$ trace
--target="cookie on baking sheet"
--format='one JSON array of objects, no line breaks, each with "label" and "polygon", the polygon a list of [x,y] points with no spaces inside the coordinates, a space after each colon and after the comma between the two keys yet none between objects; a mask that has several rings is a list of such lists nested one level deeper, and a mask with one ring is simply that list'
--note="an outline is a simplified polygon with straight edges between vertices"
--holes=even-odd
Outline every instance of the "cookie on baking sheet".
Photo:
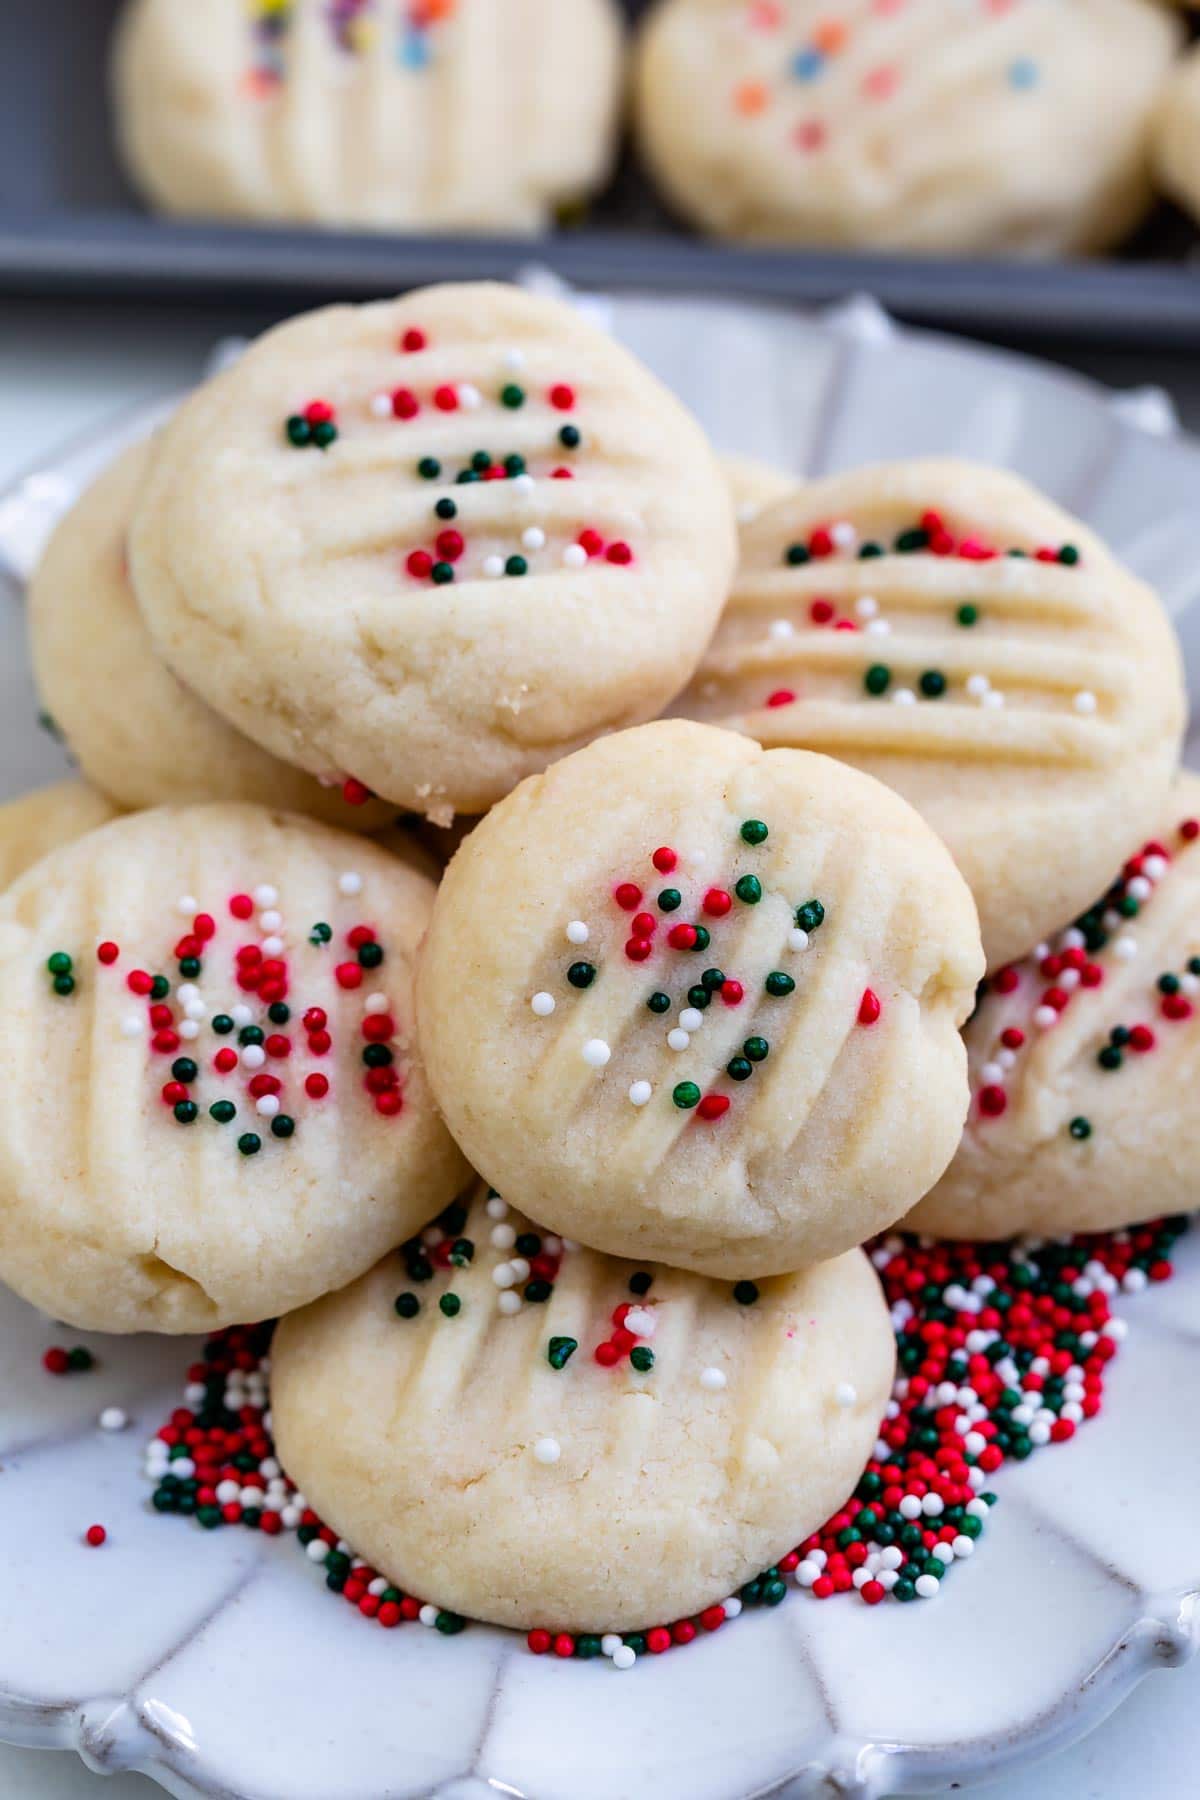
[{"label": "cookie on baking sheet", "polygon": [[495,1196],[454,1213],[400,1257],[389,1257],[353,1287],[281,1322],[272,1350],[272,1418],[282,1464],[320,1516],[391,1580],[445,1608],[502,1625],[596,1632],[637,1629],[695,1614],[729,1596],[817,1529],[852,1492],[876,1440],[894,1369],[894,1340],[878,1280],[859,1249],[805,1272],[732,1287],[666,1268],[621,1262],[546,1235]]},{"label": "cookie on baking sheet", "polygon": [[761,510],[791,493],[796,485],[796,478],[788,475],[770,464],[751,457],[724,453],[720,458],[720,464],[733,496],[736,517],[739,527],[748,524]]},{"label": "cookie on baking sheet", "polygon": [[482,812],[523,777],[595,735],[655,715],[692,674],[726,597],[736,555],[732,505],[717,463],[696,423],[639,363],[570,307],[497,283],[420,290],[394,302],[321,310],[276,329],[185,404],[165,432],[132,527],[132,564],[140,603],[162,653],[178,674],[251,737],[313,771],[344,770],[393,802],[449,823],[453,812]]},{"label": "cookie on baking sheet", "polygon": [[994,972],[965,1031],[973,1099],[962,1143],[945,1176],[905,1222],[916,1229],[952,1238],[995,1239],[1028,1232],[1043,1236],[1113,1229],[1135,1221],[1194,1209],[1200,1130],[1196,1104],[1200,1066],[1200,776],[1183,774],[1160,813],[1158,833],[1139,848],[1101,900],[1033,956]]},{"label": "cookie on baking sheet", "polygon": [[1168,194],[1195,217],[1200,218],[1200,48],[1195,48],[1180,60],[1164,91],[1155,122],[1155,159],[1159,181]]},{"label": "cookie on baking sheet", "polygon": [[1122,237],[1150,205],[1149,140],[1153,107],[1182,35],[1178,22],[1141,0],[839,0],[658,0],[643,28],[637,55],[636,116],[641,149],[667,199],[704,227],[731,237],[939,252],[1052,254],[1102,248]]},{"label": "cookie on baking sheet", "polygon": [[262,750],[186,689],[158,658],[140,614],[126,564],[128,526],[154,447],[148,442],[126,450],[86,491],[56,529],[30,585],[28,599],[31,652],[39,694],[86,776],[121,806],[131,809],[208,800],[250,801],[299,811],[347,828],[385,826],[396,810],[375,799],[352,804],[333,770],[324,784]]},{"label": "cookie on baking sheet", "polygon": [[105,797],[82,780],[66,779],[0,805],[0,891],[8,887],[24,870],[55,849],[116,818],[117,810]]},{"label": "cookie on baking sheet", "polygon": [[1093,533],[1015,476],[965,462],[917,460],[865,468],[800,487],[742,531],[742,566],[722,624],[693,683],[672,710],[748,732],[766,746],[803,746],[847,760],[896,788],[947,842],[975,895],[990,967],[1017,957],[1084,908],[1110,877],[1114,856],[1131,853],[1157,823],[1178,759],[1186,709],[1180,660],[1172,629],[1155,594],[1123,568]]},{"label": "cookie on baking sheet", "polygon": [[169,0],[132,0],[117,36],[113,81],[117,126],[127,168],[153,205],[178,213],[409,230],[535,231],[549,224],[557,208],[580,201],[605,181],[614,155],[622,66],[621,17],[613,0],[207,0],[202,7]]},{"label": "cookie on baking sheet", "polygon": [[275,1315],[353,1279],[448,1200],[464,1181],[464,1164],[434,1109],[412,1038],[412,960],[432,904],[432,884],[371,842],[256,806],[208,806],[158,809],[116,820],[30,867],[0,901],[0,1038],[6,1074],[0,1089],[0,1276],[33,1304],[80,1327],[104,1330],[194,1331]]},{"label": "cookie on baking sheet", "polygon": [[959,1033],[983,967],[974,903],[943,845],[896,794],[838,762],[794,751],[765,752],[748,738],[676,720],[605,738],[526,783],[477,826],[444,875],[417,977],[420,1035],[429,1078],[450,1128],[473,1164],[549,1226],[615,1255],[645,1256],[727,1279],[778,1273],[836,1254],[889,1224],[933,1184],[955,1151],[966,1109],[965,1057]]}]

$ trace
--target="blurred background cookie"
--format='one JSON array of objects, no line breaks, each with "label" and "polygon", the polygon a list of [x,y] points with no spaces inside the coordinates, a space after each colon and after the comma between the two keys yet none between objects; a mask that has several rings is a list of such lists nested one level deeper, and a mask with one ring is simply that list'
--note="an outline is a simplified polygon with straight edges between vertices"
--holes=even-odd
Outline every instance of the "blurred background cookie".
[{"label": "blurred background cookie", "polygon": [[[725,1598],[796,1545],[846,1498],[872,1452],[891,1383],[895,1346],[881,1290],[866,1258],[857,1250],[806,1272],[735,1288],[653,1265],[622,1263],[544,1234],[501,1199],[480,1197],[344,1292],[281,1322],[272,1351],[272,1417],[282,1463],[323,1519],[392,1580],[445,1608],[508,1626],[619,1632],[691,1615]],[[548,1272],[531,1283],[517,1271],[536,1266]]]},{"label": "blurred background cookie", "polygon": [[983,968],[974,903],[943,845],[896,794],[839,762],[792,751],[764,752],[748,738],[675,720],[605,738],[527,782],[474,829],[443,878],[419,969],[418,1024],[428,1074],[448,1125],[477,1169],[546,1224],[614,1255],[648,1256],[725,1279],[777,1273],[836,1254],[888,1225],[936,1180],[956,1148],[967,1103],[961,1025]]},{"label": "blurred background cookie", "polygon": [[694,670],[727,596],[736,556],[732,502],[712,451],[695,421],[638,361],[566,304],[486,282],[419,290],[396,301],[305,314],[270,333],[184,404],[159,440],[131,529],[131,565],[139,602],[161,653],[178,675],[242,730],[276,755],[317,773],[353,777],[377,794],[441,823],[486,809],[524,777],[599,733],[655,716]]},{"label": "blurred background cookie", "polygon": [[1183,33],[1165,10],[1147,0],[920,0],[920,4],[811,0],[658,0],[642,29],[636,68],[636,118],[641,151],[664,194],[686,217],[725,236],[938,252],[1043,254],[1101,248],[1123,237],[1151,202],[1148,141],[1152,107]]},{"label": "blurred background cookie", "polygon": [[207,0],[200,6],[169,0],[131,0],[114,50],[113,89],[119,138],[130,174],[154,204],[171,212],[385,229],[534,231],[550,222],[556,208],[581,200],[605,180],[613,155],[622,68],[622,26],[614,0],[426,0],[403,6],[380,0]]},{"label": "blurred background cookie", "polygon": [[0,805],[0,891],[6,888],[27,868],[58,846],[68,843],[114,818],[118,811],[104,796],[81,780],[68,779],[37,790]]},{"label": "blurred background cookie", "polygon": [[0,1276],[31,1302],[76,1325],[104,1331],[196,1331],[279,1314],[355,1277],[451,1198],[464,1179],[465,1164],[434,1111],[413,1038],[411,963],[429,914],[433,884],[373,843],[261,807],[206,806],[158,809],[118,820],[54,852],[25,872],[0,901],[0,1005],[8,1075],[0,1088]]},{"label": "blurred background cookie", "polygon": [[741,533],[741,568],[720,628],[692,685],[671,710],[747,732],[766,746],[801,745],[853,763],[901,792],[945,840],[975,895],[989,966],[1020,956],[1083,909],[1109,878],[1114,856],[1131,853],[1157,823],[1178,760],[1186,708],[1179,652],[1161,603],[1081,524],[1012,474],[964,462],[915,460],[863,468],[806,485],[757,516]]},{"label": "blurred background cookie", "polygon": [[1196,218],[1200,218],[1200,46],[1182,58],[1165,89],[1155,124],[1155,153],[1158,176],[1165,191]]}]

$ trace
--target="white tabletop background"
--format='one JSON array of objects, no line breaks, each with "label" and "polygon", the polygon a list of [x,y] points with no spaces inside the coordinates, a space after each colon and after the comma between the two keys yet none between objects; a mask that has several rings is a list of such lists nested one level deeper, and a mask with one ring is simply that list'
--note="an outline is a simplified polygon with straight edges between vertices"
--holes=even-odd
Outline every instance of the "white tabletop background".
[{"label": "white tabletop background", "polygon": [[[178,389],[194,379],[210,346],[221,336],[252,331],[269,321],[246,314],[75,304],[44,305],[0,303],[0,488],[74,435],[111,414]],[[1200,1661],[1187,1669],[1152,1676],[1113,1718],[1078,1746],[984,1790],[996,1800],[1134,1800],[1181,1800],[1200,1791]],[[161,1790],[142,1777],[117,1777],[102,1783],[72,1755],[0,1748],[0,1800],[151,1800]],[[1119,388],[1157,383],[1171,394],[1185,424],[1200,432],[1200,360],[1157,356],[1059,353],[1059,358]],[[621,1800],[643,1800],[633,1779]]]}]

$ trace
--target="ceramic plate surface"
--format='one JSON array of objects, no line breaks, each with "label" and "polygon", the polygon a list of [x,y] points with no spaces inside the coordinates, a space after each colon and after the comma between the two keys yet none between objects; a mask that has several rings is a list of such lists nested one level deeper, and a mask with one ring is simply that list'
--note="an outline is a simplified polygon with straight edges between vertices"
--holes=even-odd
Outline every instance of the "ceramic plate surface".
[{"label": "ceramic plate surface", "polygon": [[[479,1626],[452,1640],[414,1627],[384,1634],[332,1599],[296,1546],[233,1530],[209,1534],[149,1510],[141,1447],[176,1402],[192,1346],[179,1340],[86,1338],[103,1364],[90,1378],[61,1381],[41,1372],[40,1353],[62,1333],[0,1289],[0,1737],[31,1745],[71,1745],[97,1770],[142,1769],[175,1794],[258,1800],[483,1800],[505,1793],[537,1800],[740,1800],[754,1794],[875,1796],[981,1779],[1088,1731],[1151,1669],[1183,1661],[1200,1641],[1200,1549],[1194,1529],[1200,1446],[1181,1399],[1200,1387],[1200,1235],[1179,1244],[1174,1282],[1116,1304],[1132,1329],[1108,1377],[1105,1411],[1071,1442],[999,1472],[997,1505],[978,1555],[929,1603],[868,1609],[849,1596],[822,1604],[796,1593],[669,1657],[643,1659],[633,1671],[529,1656],[520,1639]],[[912,453],[959,453],[1013,466],[1087,521],[1164,594],[1183,635],[1194,702],[1200,681],[1200,447],[1178,434],[1161,395],[1114,396],[1054,369],[942,339],[900,333],[867,301],[814,321],[734,305],[631,300],[590,303],[685,397],[721,446],[815,473]],[[61,773],[59,754],[35,728],[15,582],[0,615],[0,741],[6,786],[14,792]],[[26,570],[47,523],[111,447],[93,441],[0,500],[0,551],[13,572]],[[108,1404],[131,1415],[126,1432],[101,1433],[95,1417]],[[104,1520],[111,1539],[99,1555],[80,1542],[92,1520]]]}]

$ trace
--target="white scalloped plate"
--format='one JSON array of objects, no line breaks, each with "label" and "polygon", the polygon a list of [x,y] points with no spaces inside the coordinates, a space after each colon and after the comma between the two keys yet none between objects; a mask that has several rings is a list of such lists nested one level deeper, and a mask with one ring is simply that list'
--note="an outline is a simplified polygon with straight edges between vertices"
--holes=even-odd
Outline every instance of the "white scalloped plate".
[{"label": "white scalloped plate", "polygon": [[[39,1368],[54,1327],[0,1289],[0,1737],[22,1744],[72,1746],[96,1770],[142,1769],[176,1795],[246,1800],[494,1800],[497,1793],[547,1800],[608,1800],[652,1793],[693,1800],[818,1794],[873,1797],[980,1779],[1052,1749],[1095,1727],[1147,1671],[1186,1660],[1200,1641],[1200,1548],[1190,1527],[1200,1482],[1200,1437],[1181,1416],[1178,1399],[1200,1385],[1200,1237],[1179,1244],[1175,1282],[1118,1304],[1133,1327],[1110,1374],[1105,1412],[1074,1438],[998,1475],[998,1505],[977,1556],[928,1604],[867,1609],[849,1596],[822,1604],[800,1595],[621,1676],[608,1665],[530,1658],[519,1639],[476,1626],[452,1641],[415,1627],[385,1634],[334,1602],[296,1546],[230,1530],[209,1535],[149,1511],[140,1447],[175,1402],[190,1345],[166,1340],[89,1340],[103,1367],[92,1377],[57,1381]],[[900,454],[952,451],[1014,466],[1082,516],[1165,595],[1184,636],[1194,695],[1200,683],[1200,447],[1177,434],[1161,395],[1114,396],[1055,369],[948,340],[899,332],[867,301],[815,321],[726,303],[593,302],[690,403],[723,446],[815,472]],[[6,785],[14,790],[59,773],[62,760],[35,732],[16,603],[0,608],[0,693]],[[43,525],[109,448],[90,442],[0,502],[0,555],[23,570]],[[132,1416],[128,1432],[100,1433],[95,1414],[114,1403]],[[80,1534],[95,1519],[110,1530],[103,1553],[84,1548]]]}]

